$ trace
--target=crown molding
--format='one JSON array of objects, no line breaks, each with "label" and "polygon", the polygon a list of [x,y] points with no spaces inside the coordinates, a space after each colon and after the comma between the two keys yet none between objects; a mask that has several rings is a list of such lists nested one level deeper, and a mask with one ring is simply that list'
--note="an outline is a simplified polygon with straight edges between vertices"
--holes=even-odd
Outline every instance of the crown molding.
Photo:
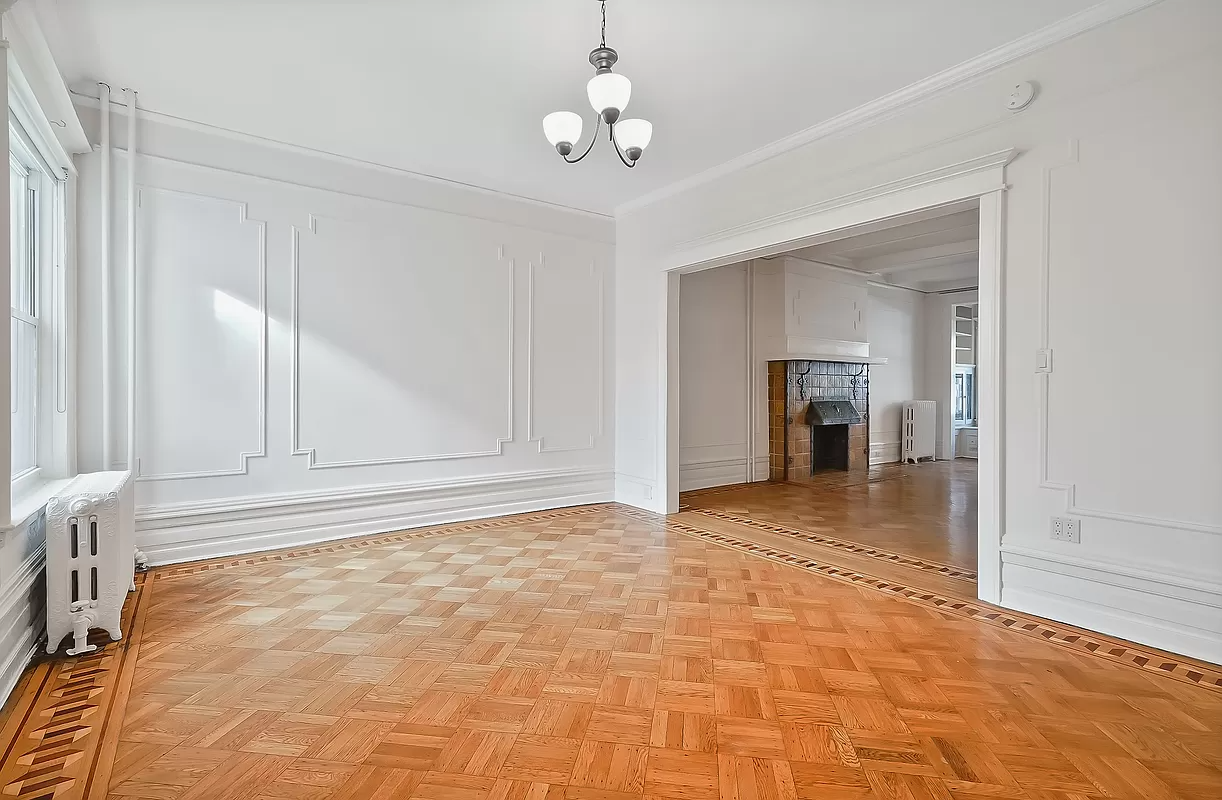
[{"label": "crown molding", "polygon": [[30,2],[11,7],[12,3],[0,2],[0,9],[4,10],[3,34],[8,41],[9,76],[10,94],[14,95],[25,116],[23,123],[37,128],[37,134],[49,144],[53,142],[57,158],[65,163],[56,165],[75,172],[70,155],[89,152],[89,142],[73,106],[72,100]]},{"label": "crown molding", "polygon": [[[612,215],[492,189],[486,187],[349,156],[222,127],[154,110],[140,104],[139,113],[141,119],[173,127],[225,138],[239,142],[273,148],[281,151],[323,159],[345,165],[470,191],[480,194],[606,222],[615,219]],[[95,96],[70,87],[69,94],[75,104],[95,109],[100,108],[101,100]],[[112,99],[110,105],[126,110],[125,104]]]},{"label": "crown molding", "polygon": [[1025,57],[1163,1],[1161,0],[1105,0],[1029,34],[803,130],[684,179],[674,182],[615,207],[616,218],[746,168],[763,162],[821,139],[870,126],[919,103],[947,92]]}]

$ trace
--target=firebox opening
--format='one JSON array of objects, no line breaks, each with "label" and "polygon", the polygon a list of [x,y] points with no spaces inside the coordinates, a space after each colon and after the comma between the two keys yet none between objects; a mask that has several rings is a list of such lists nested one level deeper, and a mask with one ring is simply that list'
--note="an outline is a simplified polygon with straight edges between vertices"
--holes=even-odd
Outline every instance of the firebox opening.
[{"label": "firebox opening", "polygon": [[850,467],[849,460],[849,428],[847,424],[811,425],[811,468],[812,474],[825,469],[848,471]]}]

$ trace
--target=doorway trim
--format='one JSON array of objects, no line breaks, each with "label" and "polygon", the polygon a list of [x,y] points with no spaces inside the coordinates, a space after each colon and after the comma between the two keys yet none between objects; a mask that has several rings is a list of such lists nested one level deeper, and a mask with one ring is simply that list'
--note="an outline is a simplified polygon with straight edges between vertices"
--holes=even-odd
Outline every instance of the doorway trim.
[{"label": "doorway trim", "polygon": [[660,264],[666,289],[660,341],[663,396],[659,405],[659,473],[663,478],[665,512],[678,511],[679,479],[678,405],[678,305],[680,275],[776,254],[814,244],[825,234],[930,208],[978,200],[980,225],[979,270],[980,335],[978,355],[979,397],[978,598],[1000,604],[1001,542],[1004,531],[1004,350],[1003,321],[1005,169],[1019,151],[1008,149],[916,174],[738,226],[729,227],[678,245]]}]

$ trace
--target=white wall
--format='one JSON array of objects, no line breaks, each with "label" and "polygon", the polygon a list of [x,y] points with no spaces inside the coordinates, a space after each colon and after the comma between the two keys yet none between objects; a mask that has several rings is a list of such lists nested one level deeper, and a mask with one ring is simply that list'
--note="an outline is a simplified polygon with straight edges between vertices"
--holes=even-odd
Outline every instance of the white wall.
[{"label": "white wall", "polygon": [[898,462],[901,454],[901,431],[903,403],[918,399],[928,399],[922,392],[925,367],[925,295],[906,289],[870,285],[868,293],[868,310],[870,349],[871,357],[887,357],[887,363],[870,367],[870,464]]},{"label": "white wall", "polygon": [[[154,562],[199,558],[437,522],[610,499],[612,484],[612,317],[613,224],[611,220],[167,124],[154,118],[138,130],[136,437],[138,541]],[[99,261],[96,246],[81,246],[81,297],[80,320],[80,463],[82,471],[102,468],[99,349]],[[111,386],[114,462],[126,459],[126,336],[124,153],[115,154],[115,368]],[[81,244],[98,241],[99,154],[81,160]],[[96,139],[97,111],[81,113]]]},{"label": "white wall", "polygon": [[[1222,493],[1222,463],[1215,454],[1222,437],[1222,318],[1215,311],[1222,289],[1222,236],[1216,223],[1222,213],[1222,167],[1222,105],[1211,100],[1222,77],[1222,5],[1212,0],[1166,0],[923,100],[876,124],[807,144],[621,217],[617,227],[617,474],[617,497],[626,502],[664,510],[672,483],[673,408],[664,381],[675,337],[666,322],[668,278],[663,271],[684,243],[723,235],[831,200],[1008,148],[1021,151],[1006,170],[1003,300],[1002,603],[1211,660],[1222,661]],[[1154,366],[1175,378],[1176,419],[1162,436],[1133,435],[1131,408],[1117,399],[1133,395],[1132,367]],[[1041,95],[1030,109],[1014,116],[1003,107],[1009,88],[1022,79],[1037,81]],[[1082,520],[1080,545],[1050,541],[1050,516],[1069,514]],[[1052,349],[1054,373],[1036,374],[1037,349]]]},{"label": "white wall", "polygon": [[737,264],[682,276],[680,283],[679,329],[680,485],[682,491],[747,481],[748,347],[748,265]]},{"label": "white wall", "polygon": [[921,384],[923,399],[936,400],[938,407],[938,429],[935,447],[935,458],[948,459],[955,457],[952,422],[953,364],[953,305],[961,303],[970,303],[979,301],[979,292],[974,290],[944,294],[930,294],[924,296],[924,324],[921,334],[924,351],[924,366]]}]

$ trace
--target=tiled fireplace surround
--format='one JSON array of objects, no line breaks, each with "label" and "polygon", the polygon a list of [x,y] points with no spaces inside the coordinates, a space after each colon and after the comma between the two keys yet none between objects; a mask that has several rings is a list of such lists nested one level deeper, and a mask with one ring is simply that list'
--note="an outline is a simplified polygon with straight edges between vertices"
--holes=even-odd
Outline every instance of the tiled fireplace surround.
[{"label": "tiled fireplace surround", "polygon": [[863,419],[863,423],[848,425],[849,453],[849,471],[867,470],[869,456],[868,365],[826,361],[768,361],[769,479],[776,481],[807,482],[812,480],[811,427],[806,424],[806,412],[811,400],[850,400]]}]

